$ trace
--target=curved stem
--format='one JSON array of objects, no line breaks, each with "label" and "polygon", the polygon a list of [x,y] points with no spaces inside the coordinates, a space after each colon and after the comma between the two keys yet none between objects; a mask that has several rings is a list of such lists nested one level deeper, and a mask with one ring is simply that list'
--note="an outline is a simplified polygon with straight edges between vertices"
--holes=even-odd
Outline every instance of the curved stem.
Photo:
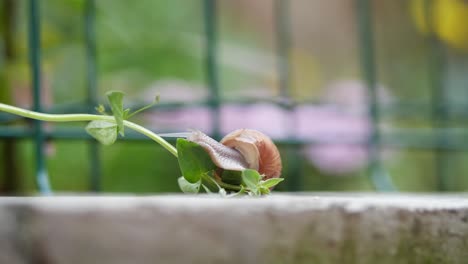
[{"label": "curved stem", "polygon": [[217,179],[206,174],[202,174],[202,178],[206,180],[206,181],[210,181],[215,183],[218,187],[219,188],[221,187],[226,189],[239,191],[241,190],[241,186],[225,183]]},{"label": "curved stem", "polygon": [[150,130],[143,127],[130,121],[124,120],[124,125],[129,128],[134,130],[144,135],[145,135],[159,144],[167,150],[177,158],[178,156],[177,149],[168,142],[161,137]]},{"label": "curved stem", "polygon": [[[241,186],[229,184],[227,183],[225,183],[221,181],[216,180],[216,181],[221,187],[226,188],[232,190],[240,191],[241,190]],[[247,188],[246,190],[248,190]]]},{"label": "curved stem", "polygon": [[[24,117],[42,121],[53,122],[66,122],[89,121],[102,120],[104,121],[115,122],[115,118],[112,116],[99,115],[87,114],[51,114],[41,113],[8,105],[0,103],[0,111],[2,111]],[[138,132],[148,137],[153,140],[159,144],[167,150],[177,158],[178,156],[176,148],[159,136],[151,131],[139,125],[129,121],[124,120],[124,124],[125,126]]]}]

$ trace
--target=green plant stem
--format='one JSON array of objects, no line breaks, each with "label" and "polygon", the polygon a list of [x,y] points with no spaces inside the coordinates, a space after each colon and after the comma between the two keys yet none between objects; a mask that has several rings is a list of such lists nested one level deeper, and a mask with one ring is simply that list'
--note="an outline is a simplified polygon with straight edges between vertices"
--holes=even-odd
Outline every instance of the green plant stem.
[{"label": "green plant stem", "polygon": [[[217,187],[227,188],[225,189],[240,191],[241,189],[241,187],[236,185],[233,185],[226,183],[223,182],[206,174],[202,174],[202,178],[207,181],[213,181],[219,186]],[[248,190],[247,188],[246,190]]]},{"label": "green plant stem", "polygon": [[155,103],[152,103],[137,110],[132,113],[130,113],[127,117],[127,119],[129,119],[135,115],[148,109],[156,105],[157,104],[159,103],[157,102],[153,102]]},{"label": "green plant stem", "polygon": [[[103,120],[101,121],[115,122],[115,118],[112,116],[101,115],[85,114],[49,114],[41,113],[8,105],[6,104],[0,103],[0,111],[2,111],[20,116],[37,120],[45,121],[50,122],[69,122],[88,121]],[[159,144],[167,150],[177,158],[178,156],[176,148],[159,136],[151,131],[139,125],[129,121],[124,120],[124,125],[129,128],[134,130],[148,137],[153,140]]]}]

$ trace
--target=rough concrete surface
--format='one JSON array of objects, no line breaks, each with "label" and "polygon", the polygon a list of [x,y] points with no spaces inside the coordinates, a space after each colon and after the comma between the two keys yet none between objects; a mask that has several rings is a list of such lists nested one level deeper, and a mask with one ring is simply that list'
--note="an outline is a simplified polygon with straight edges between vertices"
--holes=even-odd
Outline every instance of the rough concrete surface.
[{"label": "rough concrete surface", "polygon": [[0,198],[0,263],[100,263],[293,263],[468,263],[468,195],[421,195],[333,194],[311,193],[298,195],[273,195],[268,197],[227,199],[214,196],[188,196],[178,195],[133,197],[129,196],[109,197],[80,197],[62,196],[39,198]]}]

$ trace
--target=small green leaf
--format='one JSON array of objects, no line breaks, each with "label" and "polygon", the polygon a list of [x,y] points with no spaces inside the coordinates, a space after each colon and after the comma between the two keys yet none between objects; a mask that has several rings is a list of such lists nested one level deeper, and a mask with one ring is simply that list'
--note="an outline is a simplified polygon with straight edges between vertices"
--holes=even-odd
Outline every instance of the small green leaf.
[{"label": "small green leaf", "polygon": [[275,186],[284,180],[284,178],[272,178],[264,181],[260,181],[260,185],[265,187],[267,188],[271,188]]},{"label": "small green leaf", "polygon": [[123,114],[123,118],[124,120],[128,119],[130,112],[130,110],[132,109],[128,108],[124,110]]},{"label": "small green leaf", "polygon": [[124,93],[120,91],[110,91],[106,93],[112,112],[112,113],[115,118],[117,125],[118,131],[123,137],[124,135],[124,123],[123,125],[124,118],[124,114],[123,103]]},{"label": "small green leaf", "polygon": [[97,120],[89,123],[85,128],[88,134],[89,134],[101,143],[105,145],[110,145],[114,143],[116,141],[117,137],[117,125],[114,123],[106,121]]},{"label": "small green leaf", "polygon": [[95,110],[99,113],[103,115],[106,115],[106,110],[104,106],[105,105],[99,104],[99,106],[95,107]]},{"label": "small green leaf", "polygon": [[179,177],[178,180],[178,184],[183,193],[196,194],[199,192],[201,184],[201,180],[195,183],[191,183],[187,181],[184,177]]},{"label": "small green leaf", "polygon": [[252,190],[253,189],[257,189],[259,182],[261,178],[260,173],[259,175],[258,171],[250,169],[249,169],[242,171],[242,180],[246,187]]},{"label": "small green leaf", "polygon": [[182,174],[187,181],[191,183],[196,183],[202,178],[203,174],[207,173],[216,169],[215,165],[206,151],[202,147],[197,144],[182,138],[178,138],[177,141],[176,146],[178,153],[178,158],[179,166],[181,170]]},{"label": "small green leaf", "polygon": [[258,189],[259,193],[262,195],[268,194],[270,193],[270,189],[264,186],[260,186]]}]

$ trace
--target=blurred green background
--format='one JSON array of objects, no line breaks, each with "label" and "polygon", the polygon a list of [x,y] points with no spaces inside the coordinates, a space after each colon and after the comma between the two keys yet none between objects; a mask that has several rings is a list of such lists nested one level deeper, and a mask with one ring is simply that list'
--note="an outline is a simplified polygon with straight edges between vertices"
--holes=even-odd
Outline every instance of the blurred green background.
[{"label": "blurred green background", "polygon": [[[467,115],[468,108],[468,2],[461,0],[397,0],[378,1],[371,1],[377,76],[384,95],[377,97],[382,117],[378,126],[382,132],[382,166],[400,191],[468,191]],[[286,144],[298,134],[303,133],[299,141],[316,128],[330,128],[343,134],[358,132],[358,140],[366,137],[369,127],[367,113],[368,98],[362,76],[355,0],[298,0],[288,2],[288,22],[290,30],[289,65],[289,95],[300,106],[314,105],[320,110],[340,108],[322,118],[309,118],[301,128],[291,126],[289,135],[276,137],[274,132],[262,129],[278,141],[283,156],[285,181],[277,190],[326,191],[351,191],[374,190],[368,178],[364,145],[354,149],[337,143],[338,155],[331,150],[311,149],[314,159],[306,155],[313,144]],[[162,103],[181,102],[188,104],[199,101],[208,90],[206,81],[203,1],[163,0],[96,0],[96,29],[98,93],[102,103],[107,90],[121,90],[126,92],[128,105],[148,102],[149,95],[160,94]],[[276,18],[273,0],[238,1],[218,0],[217,4],[218,18],[218,63],[220,95],[223,102],[235,103],[239,101],[260,102],[281,100],[277,69],[278,60]],[[63,109],[85,111],[78,105],[86,100],[86,56],[84,33],[85,0],[41,0],[40,4],[43,102],[47,110],[59,112]],[[102,192],[138,193],[179,192],[176,179],[180,176],[176,158],[151,141],[122,141],[111,146],[100,148],[101,166],[101,188]],[[28,0],[1,0],[0,102],[26,107],[31,107],[31,77],[28,55]],[[47,167],[53,189],[58,192],[84,192],[90,189],[88,147],[83,140],[57,140],[47,142]],[[16,141],[14,151],[6,147],[7,138],[0,138],[0,192],[5,193],[30,194],[36,193],[33,144],[29,138]],[[157,106],[135,121],[157,132],[180,132],[192,128],[181,122],[175,126],[165,127],[153,122],[150,116],[167,111]],[[4,122],[0,122],[0,129],[29,127],[27,121]],[[48,129],[84,127],[86,124],[48,125]],[[275,115],[262,115],[258,119],[275,123]],[[324,166],[320,157],[332,156]],[[352,164],[338,171],[333,169],[344,164]],[[174,94],[164,93],[174,87]],[[442,172],[444,185],[439,184]]]}]

